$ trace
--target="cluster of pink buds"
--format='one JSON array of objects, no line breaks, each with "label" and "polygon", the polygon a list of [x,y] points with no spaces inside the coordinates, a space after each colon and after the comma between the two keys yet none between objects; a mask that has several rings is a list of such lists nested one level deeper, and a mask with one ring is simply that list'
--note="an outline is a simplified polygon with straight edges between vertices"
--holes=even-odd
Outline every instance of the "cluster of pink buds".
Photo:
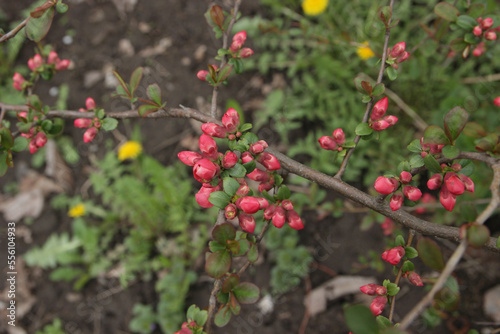
[{"label": "cluster of pink buds", "polygon": [[[46,62],[42,56],[43,55],[37,54],[28,60],[27,64],[30,70],[35,73],[39,74],[43,72],[48,71],[50,76],[55,72],[65,70],[70,66],[70,60],[66,59],[59,59],[58,55],[55,51],[51,51],[48,56]],[[16,90],[23,91],[24,89],[32,84],[32,82],[26,80],[21,74],[16,72],[13,77],[13,86]]]},{"label": "cluster of pink buds", "polygon": [[346,140],[345,139],[345,135],[342,129],[338,128],[339,129],[334,130],[332,134],[332,137],[328,136],[324,136],[320,138],[319,139],[318,141],[323,149],[327,150],[336,151],[341,151],[344,149],[342,145],[344,145]]},{"label": "cluster of pink buds", "polygon": [[[392,212],[400,209],[403,203],[405,197],[412,201],[417,201],[421,198],[422,194],[420,190],[416,187],[409,185],[412,180],[412,174],[406,171],[401,171],[399,178],[393,178],[385,177],[381,176],[376,179],[374,187],[375,187],[376,191],[383,195],[387,195],[392,194],[390,201],[390,205]],[[402,185],[402,195],[400,192],[396,192],[400,187]]]},{"label": "cluster of pink buds", "polygon": [[377,316],[381,314],[384,308],[387,303],[387,289],[386,287],[374,284],[368,284],[360,287],[361,292],[367,295],[372,296],[377,296],[373,300],[370,306],[370,309],[373,315]]},{"label": "cluster of pink buds", "polygon": [[393,68],[398,69],[398,64],[403,62],[407,60],[409,58],[410,54],[406,51],[405,50],[406,45],[404,41],[396,44],[392,48],[388,48],[387,53],[388,54],[387,59],[388,63],[390,63]]},{"label": "cluster of pink buds", "polygon": [[222,126],[214,123],[204,123],[201,128],[204,133],[209,136],[217,138],[228,138],[229,140],[233,140],[240,137],[242,133],[237,129],[239,128],[240,120],[238,112],[234,108],[229,108],[223,116],[222,119]]},{"label": "cluster of pink buds", "polygon": [[247,35],[246,31],[240,31],[233,36],[232,43],[229,49],[230,49],[233,58],[245,58],[249,57],[254,54],[253,50],[247,47],[242,48],[244,43],[245,43],[247,36]]},{"label": "cluster of pink buds", "polygon": [[388,107],[388,99],[389,98],[385,97],[380,100],[376,102],[372,109],[370,120],[370,127],[375,131],[381,131],[386,129],[394,125],[398,120],[397,116],[389,115],[385,115]]},{"label": "cluster of pink buds", "polygon": [[[472,33],[476,36],[481,38],[487,41],[493,41],[497,39],[497,34],[494,32],[500,30],[500,26],[492,29],[493,23],[493,18],[486,18],[484,19],[480,17],[477,20],[478,24],[473,28]],[[485,42],[481,40],[473,50],[472,54],[477,57],[481,56],[486,50]]]},{"label": "cluster of pink buds", "polygon": [[[95,117],[93,119],[89,118],[78,118],[74,120],[74,126],[78,128],[82,128],[87,129],[84,133],[83,138],[83,142],[87,143],[91,142],[97,135],[101,126],[101,122],[99,118]],[[80,108],[79,111],[82,112],[92,111],[95,110],[96,106],[94,99],[90,97],[88,97],[85,104],[87,109]]]},{"label": "cluster of pink buds", "polygon": [[193,334],[193,329],[198,329],[201,327],[197,325],[196,322],[192,321],[189,324],[186,322],[183,323],[180,330],[174,333],[175,334]]},{"label": "cluster of pink buds", "polygon": [[423,159],[427,154],[429,154],[430,153],[435,155],[440,154],[441,154],[442,150],[442,148],[446,145],[429,144],[425,144],[423,143],[424,139],[423,136],[420,140],[420,142],[422,150],[421,155]]},{"label": "cluster of pink buds", "polygon": [[264,218],[272,221],[273,225],[278,228],[283,227],[286,221],[292,229],[300,230],[304,228],[303,223],[297,212],[294,209],[292,202],[289,200],[283,200],[269,206],[264,212]]},{"label": "cluster of pink buds", "polygon": [[[202,81],[207,81],[207,79],[206,79],[209,74],[209,71],[205,70],[201,70],[197,72],[197,78]],[[214,70],[216,73],[218,70],[218,66],[216,65],[208,65],[211,66]]]},{"label": "cluster of pink buds", "polygon": [[432,190],[436,190],[441,188],[439,194],[440,202],[447,211],[452,211],[456,203],[456,197],[463,194],[465,191],[474,192],[475,186],[473,181],[466,175],[458,173],[462,167],[460,164],[456,163],[450,167],[445,164],[441,165],[443,172],[434,174],[427,182],[427,187]]},{"label": "cluster of pink buds", "polygon": [[[21,136],[26,137],[24,138],[30,139],[29,148],[30,153],[33,154],[37,152],[41,147],[45,146],[46,142],[47,142],[47,138],[46,134],[42,131],[40,127],[31,127],[28,133],[21,133]],[[28,118],[27,112],[18,112],[18,117],[26,119]],[[36,115],[34,118],[35,121],[39,119]]]},{"label": "cluster of pink buds", "polygon": [[[265,167],[268,172],[272,172],[281,168],[281,166],[278,160],[274,155],[263,151],[269,146],[264,140],[260,140],[255,143],[251,144],[248,151],[242,153],[241,159],[243,163],[247,163],[253,160],[255,160]],[[248,173],[248,177],[256,181],[260,181],[261,183],[266,183],[272,186],[273,184],[270,177],[269,180],[264,180],[263,171],[257,168],[249,174]],[[259,190],[271,190],[266,186],[262,185]]]}]

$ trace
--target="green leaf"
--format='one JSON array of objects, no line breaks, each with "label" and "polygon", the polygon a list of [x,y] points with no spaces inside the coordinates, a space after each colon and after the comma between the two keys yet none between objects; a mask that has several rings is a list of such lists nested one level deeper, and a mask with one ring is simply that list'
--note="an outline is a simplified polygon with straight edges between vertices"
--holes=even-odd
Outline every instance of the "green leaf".
[{"label": "green leaf", "polygon": [[388,26],[390,20],[392,16],[392,8],[389,6],[384,6],[379,9],[378,14],[379,18],[381,19],[385,26]]},{"label": "green leaf", "polygon": [[248,130],[252,129],[253,125],[250,123],[246,123],[242,124],[239,128],[239,131],[242,132],[248,131]]},{"label": "green leaf", "polygon": [[444,263],[443,256],[439,247],[434,241],[428,238],[421,238],[417,243],[417,249],[422,262],[432,269],[440,271],[444,268]]},{"label": "green leaf", "polygon": [[396,286],[398,285],[394,283],[390,283],[388,284],[387,285],[387,292],[389,296],[394,296],[398,294],[400,290],[400,287]]},{"label": "green leaf", "polygon": [[468,121],[469,115],[463,108],[459,107],[455,107],[446,114],[444,120],[444,126],[445,134],[452,143],[458,137],[464,128]]},{"label": "green leaf", "polygon": [[412,259],[413,258],[418,257],[418,251],[414,248],[410,246],[406,246],[408,247],[405,247],[405,255],[408,259]]},{"label": "green leaf", "polygon": [[238,248],[236,252],[233,252],[233,256],[237,257],[245,255],[248,251],[250,246],[250,242],[248,240],[244,239],[239,239],[237,242]]},{"label": "green leaf", "polygon": [[0,176],[4,176],[6,173],[8,169],[7,158],[7,152],[3,151],[5,152],[0,152]]},{"label": "green leaf", "polygon": [[252,160],[248,162],[243,164],[244,168],[246,169],[246,173],[248,174],[252,172],[256,168],[256,164],[255,160]]},{"label": "green leaf", "polygon": [[457,157],[460,153],[460,151],[456,146],[448,145],[447,145],[442,148],[442,152],[444,156],[445,157],[449,159],[453,159]]},{"label": "green leaf", "polygon": [[131,76],[130,81],[130,88],[132,97],[137,88],[142,78],[143,72],[143,67],[137,67],[139,68],[135,69]]},{"label": "green leaf", "polygon": [[450,46],[451,50],[455,51],[456,52],[461,52],[466,48],[470,45],[469,44],[465,42],[464,38],[463,37],[461,38],[457,38],[451,41]]},{"label": "green leaf", "polygon": [[402,267],[402,271],[405,272],[409,272],[414,271],[414,264],[410,261],[408,260],[404,262]]},{"label": "green leaf", "polygon": [[26,30],[26,34],[27,38],[35,42],[39,42],[45,37],[49,30],[51,26],[53,19],[55,10],[52,6],[46,10],[44,12],[39,18],[30,17],[27,23],[25,28]]},{"label": "green leaf", "polygon": [[444,130],[440,127],[435,125],[431,125],[426,128],[424,132],[424,136],[423,143],[426,144],[445,145],[450,144],[450,142]]},{"label": "green leaf", "polygon": [[360,83],[362,88],[367,95],[371,96],[373,89],[370,83],[366,81],[361,81],[361,83]]},{"label": "green leaf", "polygon": [[279,188],[279,189],[277,193],[277,198],[278,200],[282,200],[289,199],[291,195],[291,191],[290,190],[287,186],[283,185]]},{"label": "green leaf", "polygon": [[215,226],[213,230],[212,231],[212,237],[213,239],[221,244],[226,244],[226,241],[230,240],[234,240],[236,236],[236,231],[232,224],[227,222],[226,222],[219,225]]},{"label": "green leaf", "polygon": [[232,197],[233,196],[235,195],[240,186],[240,185],[237,180],[231,177],[227,177],[223,179],[223,188],[225,193]]},{"label": "green leaf", "polygon": [[466,235],[467,239],[467,240],[471,246],[478,248],[482,247],[489,239],[490,235],[490,231],[489,230],[486,226],[482,225],[475,225],[475,224],[468,227]]},{"label": "green leaf", "polygon": [[386,71],[389,79],[392,81],[396,80],[398,75],[398,73],[396,69],[391,66],[389,66]]},{"label": "green leaf", "polygon": [[232,291],[240,282],[240,277],[236,274],[231,274],[225,279],[222,285],[222,292],[224,293],[228,293]]},{"label": "green leaf", "polygon": [[237,300],[242,304],[252,304],[256,302],[259,298],[260,296],[260,290],[255,284],[247,282],[242,282],[233,288],[233,292]]},{"label": "green leaf", "polygon": [[222,83],[223,81],[227,79],[231,72],[232,68],[232,66],[227,64],[225,66],[220,69],[219,74],[217,80],[218,83]]},{"label": "green leaf", "polygon": [[460,14],[459,10],[454,6],[446,2],[439,2],[434,8],[434,13],[444,19],[448,21],[455,22]]},{"label": "green leaf", "polygon": [[148,104],[144,104],[146,105],[142,105],[138,108],[138,112],[140,116],[145,117],[149,114],[150,114],[157,111],[160,108],[157,106],[152,105]]},{"label": "green leaf", "polygon": [[156,106],[161,106],[162,102],[161,95],[161,90],[159,86],[155,83],[148,86],[147,90],[147,94],[150,99],[158,105]]},{"label": "green leaf", "polygon": [[378,324],[380,329],[383,329],[391,327],[392,325],[391,321],[387,318],[383,316],[380,315],[376,317],[376,320]]},{"label": "green leaf", "polygon": [[28,140],[24,137],[18,136],[20,137],[15,138],[14,143],[14,144],[11,149],[14,152],[20,152],[24,150],[28,147]]},{"label": "green leaf", "polygon": [[365,76],[361,75],[354,77],[354,83],[356,88],[360,93],[365,94],[369,93],[367,92],[367,88],[371,89],[371,85],[367,80]]},{"label": "green leaf", "polygon": [[106,131],[110,131],[115,130],[118,124],[118,120],[113,118],[107,117],[101,121],[101,123],[102,129]]},{"label": "green leaf", "polygon": [[410,165],[408,161],[404,160],[398,164],[397,171],[398,176],[402,171],[410,171]]},{"label": "green leaf", "polygon": [[395,244],[396,246],[400,246],[404,247],[406,243],[403,236],[401,235],[397,235],[395,239]]},{"label": "green leaf", "polygon": [[432,154],[427,154],[424,158],[424,163],[427,169],[432,172],[435,173],[441,173],[442,171],[442,169],[440,165],[437,161]]},{"label": "green leaf", "polygon": [[362,103],[369,103],[372,99],[372,97],[368,95],[362,95]]},{"label": "green leaf", "polygon": [[206,259],[205,270],[209,276],[218,279],[222,277],[229,271],[231,264],[231,256],[228,250],[220,251],[212,253],[208,253],[208,255]]},{"label": "green leaf", "polygon": [[199,310],[199,312],[192,318],[196,323],[199,326],[204,326],[206,322],[208,319],[208,312],[205,310]]},{"label": "green leaf", "polygon": [[488,134],[485,128],[481,125],[475,122],[468,122],[465,127],[463,131],[465,135],[474,138],[481,138],[487,135]]},{"label": "green leaf", "polygon": [[219,327],[223,327],[228,324],[231,318],[232,314],[229,308],[228,304],[227,304],[222,307],[219,310],[215,315],[214,319],[214,323]]},{"label": "green leaf", "polygon": [[56,11],[61,14],[62,14],[66,13],[69,7],[68,6],[68,5],[61,2],[58,2],[56,5]]},{"label": "green leaf", "polygon": [[456,24],[460,27],[466,30],[471,30],[477,25],[478,25],[477,21],[472,17],[467,15],[459,15],[456,20]]},{"label": "green leaf", "polygon": [[[129,97],[130,98],[132,98],[128,85],[126,84],[124,80],[118,72],[114,71],[113,70],[113,74],[118,81],[123,90],[123,93]],[[122,94],[122,92],[117,89],[117,93],[120,94]]]},{"label": "green leaf", "polygon": [[486,5],[477,3],[477,4],[471,4],[467,12],[467,15],[472,16],[470,17],[476,18],[480,17],[483,13],[485,9],[485,6]]},{"label": "green leaf", "polygon": [[211,252],[213,252],[222,251],[227,249],[227,245],[224,243],[225,244],[218,243],[220,242],[214,241],[213,240],[209,242],[209,248]]},{"label": "green leaf", "polygon": [[380,84],[375,85],[374,89],[373,87],[372,96],[376,97],[384,93],[385,91],[385,85],[382,83],[378,83]]},{"label": "green leaf", "polygon": [[210,194],[209,198],[209,202],[213,204],[215,206],[221,209],[224,209],[229,203],[231,199],[231,196],[230,196],[223,191],[215,191]]},{"label": "green leaf", "polygon": [[379,333],[379,329],[376,320],[374,316],[371,312],[369,308],[363,305],[357,305],[349,307],[345,310],[345,320],[348,327],[350,331],[356,334],[375,334]]},{"label": "green leaf", "polygon": [[407,149],[411,152],[415,153],[419,153],[422,151],[421,142],[420,144],[420,139],[414,139],[407,147]]},{"label": "green leaf", "polygon": [[242,178],[245,177],[247,171],[245,167],[242,164],[238,163],[234,166],[234,167],[228,170],[230,176],[238,178]]},{"label": "green leaf", "polygon": [[259,256],[258,251],[258,247],[256,244],[252,244],[247,254],[247,258],[249,262],[254,263],[257,261]]},{"label": "green leaf", "polygon": [[369,123],[361,123],[357,125],[355,131],[356,135],[361,136],[367,136],[372,134],[373,133],[373,129],[367,124]]},{"label": "green leaf", "polygon": [[5,127],[1,127],[3,128],[0,128],[0,142],[2,147],[7,150],[11,150],[14,145],[14,139],[9,129]]},{"label": "green leaf", "polygon": [[409,162],[411,167],[412,168],[416,168],[424,166],[424,160],[421,156],[420,154],[416,154],[411,157]]}]

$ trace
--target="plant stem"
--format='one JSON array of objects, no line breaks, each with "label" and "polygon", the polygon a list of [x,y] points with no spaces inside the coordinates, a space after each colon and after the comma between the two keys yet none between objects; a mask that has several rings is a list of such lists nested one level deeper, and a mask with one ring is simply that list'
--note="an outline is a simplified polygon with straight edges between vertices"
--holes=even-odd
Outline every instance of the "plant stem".
[{"label": "plant stem", "polygon": [[25,27],[29,19],[29,18],[24,19],[21,23],[12,30],[5,34],[1,36],[0,37],[0,44],[16,36],[19,31]]}]

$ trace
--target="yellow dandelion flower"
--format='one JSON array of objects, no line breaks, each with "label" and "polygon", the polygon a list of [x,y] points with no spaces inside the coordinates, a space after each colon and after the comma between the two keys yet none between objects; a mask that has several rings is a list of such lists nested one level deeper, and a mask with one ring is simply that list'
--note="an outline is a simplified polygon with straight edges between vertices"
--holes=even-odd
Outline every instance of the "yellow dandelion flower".
[{"label": "yellow dandelion flower", "polygon": [[302,6],[303,10],[306,15],[318,15],[324,12],[326,9],[328,5],[328,0],[304,0],[302,4]]},{"label": "yellow dandelion flower", "polygon": [[138,156],[142,151],[142,146],[139,142],[133,141],[127,141],[123,145],[122,144],[118,150],[118,159],[122,161],[128,159],[134,159],[138,157]]},{"label": "yellow dandelion flower", "polygon": [[365,60],[375,56],[374,52],[373,51],[369,46],[369,43],[366,41],[360,44],[364,46],[358,46],[356,52],[360,59]]},{"label": "yellow dandelion flower", "polygon": [[80,203],[75,206],[71,207],[69,211],[68,212],[68,216],[74,218],[83,216],[85,213],[85,206],[81,203]]}]

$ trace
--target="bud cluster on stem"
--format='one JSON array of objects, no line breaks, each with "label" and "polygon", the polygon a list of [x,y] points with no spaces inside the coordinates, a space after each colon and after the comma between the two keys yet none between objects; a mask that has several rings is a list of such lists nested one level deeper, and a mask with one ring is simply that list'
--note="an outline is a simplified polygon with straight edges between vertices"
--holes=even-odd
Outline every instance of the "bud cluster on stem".
[{"label": "bud cluster on stem", "polygon": [[497,28],[492,28],[494,22],[492,18],[485,18],[479,17],[477,19],[478,25],[474,26],[472,30],[473,35],[480,39],[480,43],[479,41],[472,52],[473,56],[478,57],[486,52],[486,43],[484,42],[490,41],[494,41],[497,39],[497,35],[495,31],[500,31],[500,26],[495,27]]},{"label": "bud cluster on stem", "polygon": [[397,116],[389,115],[385,115],[388,107],[388,98],[384,97],[374,104],[371,113],[370,122],[370,126],[373,130],[377,131],[381,131],[386,129],[394,125],[398,120]]},{"label": "bud cluster on stem", "polygon": [[319,138],[318,142],[320,143],[321,148],[326,149],[324,150],[339,151],[345,150],[343,146],[346,142],[345,135],[342,129],[338,128],[338,129],[334,130],[331,137],[329,136],[324,136],[320,138]]},{"label": "bud cluster on stem", "polygon": [[[417,201],[422,197],[422,193],[417,187],[409,185],[412,180],[412,174],[406,171],[401,171],[399,178],[393,178],[381,176],[376,179],[374,186],[376,191],[383,195],[388,195],[393,194],[390,199],[390,206],[392,211],[398,211],[402,206],[404,201],[404,197],[411,201]],[[402,194],[397,190],[402,186]]]}]

